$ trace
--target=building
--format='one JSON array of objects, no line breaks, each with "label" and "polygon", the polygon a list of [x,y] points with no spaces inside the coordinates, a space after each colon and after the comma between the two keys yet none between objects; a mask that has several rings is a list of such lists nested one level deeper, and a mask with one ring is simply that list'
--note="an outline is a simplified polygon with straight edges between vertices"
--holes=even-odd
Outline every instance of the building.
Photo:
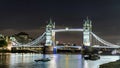
[{"label": "building", "polygon": [[21,33],[15,34],[16,41],[17,40],[19,42],[25,44],[23,43],[27,43],[31,41],[33,41],[31,40],[33,39],[28,36],[30,35],[24,32],[19,32]]}]

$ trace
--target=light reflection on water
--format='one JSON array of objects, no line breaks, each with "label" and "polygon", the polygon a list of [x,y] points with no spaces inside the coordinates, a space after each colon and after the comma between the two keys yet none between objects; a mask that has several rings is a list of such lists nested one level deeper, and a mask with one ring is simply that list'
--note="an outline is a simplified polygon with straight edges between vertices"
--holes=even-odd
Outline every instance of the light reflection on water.
[{"label": "light reflection on water", "polygon": [[37,59],[42,58],[42,54],[38,54],[26,53],[27,54],[23,53],[18,53],[20,54],[15,53],[3,54],[1,52],[0,57],[0,68],[99,68],[99,65],[105,63],[106,63],[117,60],[120,58],[119,56],[103,56],[99,57],[102,59],[94,61],[87,60],[83,60],[82,56],[80,54],[76,55],[72,55],[60,54],[50,54],[48,55],[47,53],[47,57],[51,58],[51,61],[45,62],[36,62],[33,60]]},{"label": "light reflection on water", "polygon": [[87,60],[84,61],[84,68],[99,68],[99,65],[113,61],[115,61],[119,59],[120,59],[120,56],[100,56],[100,60],[93,61]]}]

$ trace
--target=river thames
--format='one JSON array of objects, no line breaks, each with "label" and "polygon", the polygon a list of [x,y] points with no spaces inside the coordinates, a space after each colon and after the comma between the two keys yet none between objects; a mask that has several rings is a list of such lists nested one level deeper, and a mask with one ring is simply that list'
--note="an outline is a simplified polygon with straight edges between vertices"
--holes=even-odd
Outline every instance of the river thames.
[{"label": "river thames", "polygon": [[81,54],[47,54],[46,56],[52,59],[50,60],[52,61],[44,62],[36,62],[33,60],[37,59],[42,58],[43,55],[42,54],[28,53],[0,53],[0,68],[99,68],[99,65],[102,64],[107,63],[112,61],[116,61],[116,60],[120,59],[120,56],[100,56],[100,59],[98,60],[93,61],[89,60],[85,60],[83,59]]}]

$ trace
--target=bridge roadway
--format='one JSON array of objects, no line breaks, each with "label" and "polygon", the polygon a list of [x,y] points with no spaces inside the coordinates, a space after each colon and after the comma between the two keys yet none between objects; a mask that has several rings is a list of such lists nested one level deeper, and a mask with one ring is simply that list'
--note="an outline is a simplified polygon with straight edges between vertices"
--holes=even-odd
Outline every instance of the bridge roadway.
[{"label": "bridge roadway", "polygon": [[[42,53],[43,51],[43,46],[13,46],[12,49],[13,53],[20,53],[18,52],[23,53],[21,52],[26,53],[27,51],[27,53],[31,52],[38,53]],[[82,47],[80,46],[54,46],[53,50],[54,49],[57,50],[57,53],[81,53]],[[96,49],[103,52],[102,54],[111,54],[112,51],[116,49],[119,49],[120,51],[120,48],[116,48],[105,46],[93,46],[92,45],[93,49],[97,50]],[[53,52],[52,51],[52,53],[53,53]]]},{"label": "bridge roadway", "polygon": [[[44,46],[13,46],[12,49],[14,52],[22,50],[25,51],[29,51],[36,52],[39,51],[37,52],[41,52],[42,51]],[[56,49],[59,50],[57,49],[62,50],[81,50],[81,46],[54,46],[53,49]],[[36,51],[35,51],[35,50],[36,50]]]},{"label": "bridge roadway", "polygon": [[[68,48],[66,47],[70,48],[69,47],[73,48],[77,48],[81,49],[81,46],[54,46],[54,48],[61,48],[65,47]],[[113,46],[113,47],[108,46],[110,47],[106,46],[91,46],[94,48],[120,48],[120,46],[116,47]],[[33,48],[36,47],[34,48],[39,47],[37,48],[42,47],[44,46],[39,45],[41,46],[22,46],[18,45],[20,46],[11,46],[14,47],[19,47],[17,48],[22,47],[28,48],[33,47]]]},{"label": "bridge roadway", "polygon": [[[20,50],[24,49],[22,50],[29,50],[31,49],[36,50],[34,49],[39,50],[41,49],[45,46],[13,46],[12,49]],[[72,49],[76,49],[80,50],[81,48],[81,46],[55,46],[52,48],[59,49],[64,49],[62,48],[70,50],[72,47]]]}]

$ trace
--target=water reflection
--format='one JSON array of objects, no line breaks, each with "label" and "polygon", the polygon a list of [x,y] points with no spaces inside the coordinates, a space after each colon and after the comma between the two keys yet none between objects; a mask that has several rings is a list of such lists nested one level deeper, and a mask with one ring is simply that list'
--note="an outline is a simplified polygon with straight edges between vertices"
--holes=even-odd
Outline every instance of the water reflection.
[{"label": "water reflection", "polygon": [[58,59],[57,60],[57,67],[55,68],[81,68],[81,55],[57,55]]},{"label": "water reflection", "polygon": [[38,54],[26,53],[28,54],[22,53],[18,53],[20,54],[15,53],[11,53],[7,54],[1,53],[0,56],[0,68],[99,68],[99,65],[102,64],[117,60],[119,59],[119,56],[101,56],[101,59],[100,60],[92,61],[88,60],[84,60],[80,54],[78,55],[74,55],[58,54],[50,54],[46,56],[52,59],[50,60],[52,61],[44,62],[35,62],[34,60],[42,57],[42,54]]},{"label": "water reflection", "polygon": [[119,59],[120,59],[120,57],[118,56],[100,56],[100,60],[93,61],[87,60],[84,61],[84,68],[99,68],[99,65],[113,61],[115,61]]},{"label": "water reflection", "polygon": [[0,67],[1,68],[8,68],[10,66],[8,65],[10,62],[10,54],[5,53],[7,54],[1,53],[0,54],[0,65],[3,65],[1,66]]}]

